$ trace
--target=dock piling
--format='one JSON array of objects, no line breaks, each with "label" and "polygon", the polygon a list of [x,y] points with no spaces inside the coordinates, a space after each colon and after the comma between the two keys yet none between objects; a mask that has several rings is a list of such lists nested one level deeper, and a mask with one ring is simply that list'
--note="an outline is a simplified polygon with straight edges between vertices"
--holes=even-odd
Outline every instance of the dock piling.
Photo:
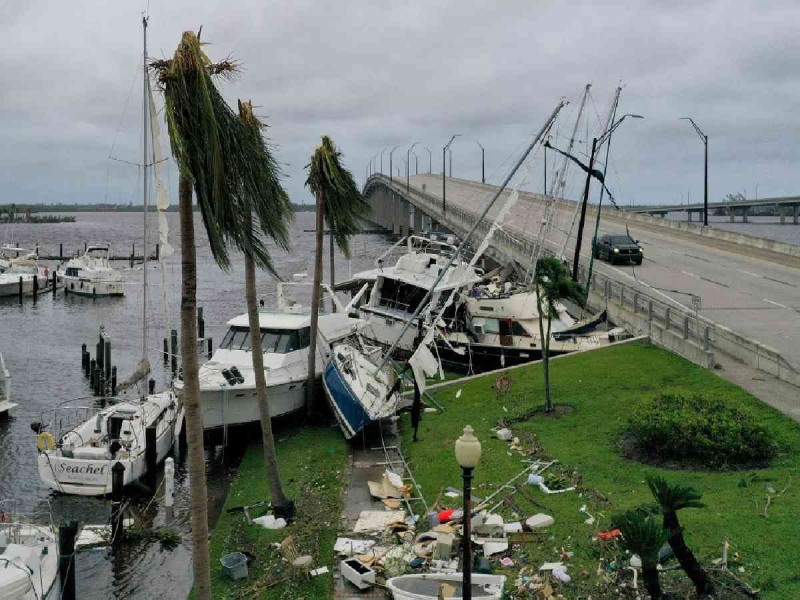
[{"label": "dock piling", "polygon": [[177,366],[178,344],[178,334],[176,329],[172,329],[171,332],[170,348],[171,352],[171,371],[174,375],[177,371]]},{"label": "dock piling", "polygon": [[59,525],[58,531],[59,575],[62,600],[75,600],[76,596],[76,585],[74,557],[75,551],[75,541],[78,531],[78,522],[74,520]]},{"label": "dock piling", "polygon": [[112,468],[112,490],[111,541],[114,546],[123,540],[124,536],[122,500],[123,502],[123,494],[125,466],[120,462],[116,462]]}]

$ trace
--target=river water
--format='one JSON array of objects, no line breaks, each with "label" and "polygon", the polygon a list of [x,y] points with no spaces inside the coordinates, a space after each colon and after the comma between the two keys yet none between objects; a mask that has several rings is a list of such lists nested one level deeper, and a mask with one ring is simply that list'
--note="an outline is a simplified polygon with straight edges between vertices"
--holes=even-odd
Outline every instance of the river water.
[{"label": "river water", "polygon": [[[709,215],[709,226],[716,228],[733,231],[759,237],[800,245],[800,225],[794,225],[791,216],[787,216],[784,225],[780,224],[780,216],[749,216],[747,224],[741,221],[742,216],[737,216],[735,222],[731,223],[728,216],[717,216]],[[682,213],[668,213],[667,217],[674,220],[686,220],[686,212]],[[702,223],[702,216],[695,212],[692,222],[697,223],[699,218]]]},{"label": "river water", "polygon": [[[70,401],[71,406],[92,404],[89,387],[80,370],[80,346],[84,342],[93,353],[100,325],[104,325],[112,342],[112,363],[117,366],[120,380],[130,373],[142,353],[142,268],[118,261],[127,285],[124,298],[95,299],[45,294],[34,303],[32,299],[0,299],[0,350],[11,373],[12,400],[19,404],[8,421],[0,421],[0,498],[17,498],[20,510],[39,521],[59,523],[72,518],[88,524],[108,523],[110,512],[109,500],[60,495],[47,489],[38,478],[34,432],[30,428],[31,421],[50,420],[54,406]],[[191,587],[188,483],[184,460],[176,456],[175,518],[170,524],[181,534],[182,542],[172,550],[162,549],[160,543],[134,543],[115,553],[103,548],[79,553],[76,564],[78,599],[120,599],[185,598]],[[3,227],[0,235],[27,249],[39,243],[42,255],[58,253],[59,243],[69,255],[86,243],[109,242],[117,255],[129,254],[133,243],[141,254],[142,213],[77,213],[76,223],[46,224],[19,224]],[[204,308],[206,332],[217,344],[226,330],[225,321],[245,311],[243,261],[237,254],[228,273],[218,269],[210,254],[198,212],[195,217],[198,246],[198,304]],[[165,314],[162,302],[161,274],[157,264],[148,269],[149,307],[147,314],[149,355],[160,390],[169,382],[158,355],[166,329],[178,326],[180,263],[177,254],[167,261],[166,286],[169,308]],[[296,213],[291,253],[275,250],[272,256],[282,278],[313,270],[313,213]],[[220,452],[208,456],[209,503],[213,515],[221,509],[237,460],[221,460]],[[359,235],[352,240],[352,271],[371,269],[375,258],[392,243],[383,235]],[[156,526],[166,523],[159,493],[151,504],[147,495],[133,501],[147,523]],[[268,306],[275,306],[275,282],[264,272],[259,275],[258,292]],[[179,248],[177,213],[169,214],[174,247]],[[337,280],[348,275],[348,261],[338,255]],[[151,218],[150,240],[157,240],[156,219]],[[295,298],[308,305],[308,294],[297,293]]]}]

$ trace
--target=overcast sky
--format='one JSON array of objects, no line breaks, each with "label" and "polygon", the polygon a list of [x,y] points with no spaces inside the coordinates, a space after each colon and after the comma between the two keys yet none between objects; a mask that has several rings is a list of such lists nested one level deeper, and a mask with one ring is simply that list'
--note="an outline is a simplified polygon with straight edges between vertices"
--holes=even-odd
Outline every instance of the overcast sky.
[{"label": "overcast sky", "polygon": [[[269,135],[285,171],[285,186],[296,203],[312,201],[304,184],[304,168],[321,134],[331,134],[360,182],[369,159],[386,146],[401,145],[393,160],[404,172],[405,149],[417,139],[420,171],[428,169],[427,145],[433,153],[433,172],[441,171],[441,148],[455,132],[463,135],[453,145],[453,176],[480,180],[480,142],[485,146],[487,181],[499,182],[522,143],[539,128],[561,96],[571,101],[560,118],[555,144],[565,148],[585,83],[593,84],[587,111],[590,137],[598,128],[618,83],[624,85],[618,114],[639,113],[646,119],[627,122],[614,133],[608,183],[621,203],[658,203],[702,200],[703,144],[682,116],[692,116],[710,137],[710,200],[738,192],[761,197],[800,194],[795,174],[800,153],[800,72],[794,65],[800,53],[800,5],[796,2],[616,2],[612,3],[555,1],[472,2],[467,0],[402,2],[150,0],[149,55],[171,56],[183,31],[200,27],[212,61],[232,55],[244,65],[238,81],[221,84],[227,100],[252,99],[270,124]],[[141,112],[141,14],[148,2],[128,0],[112,2],[5,0],[0,5],[0,38],[4,47],[0,94],[0,203],[139,201],[136,168],[108,157],[138,162]],[[579,151],[585,152],[586,122],[583,118]],[[541,187],[538,161],[532,188]],[[566,195],[576,195],[579,185],[572,181]]]}]

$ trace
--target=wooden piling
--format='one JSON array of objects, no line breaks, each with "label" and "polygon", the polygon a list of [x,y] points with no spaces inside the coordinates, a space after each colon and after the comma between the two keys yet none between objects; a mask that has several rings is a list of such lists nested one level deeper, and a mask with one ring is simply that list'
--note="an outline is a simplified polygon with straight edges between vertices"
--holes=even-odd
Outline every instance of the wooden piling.
[{"label": "wooden piling", "polygon": [[21,275],[19,278],[18,284],[18,288],[19,302],[22,303],[23,299],[23,279]]},{"label": "wooden piling", "polygon": [[111,368],[112,370],[111,361],[111,344],[110,340],[104,340],[104,361],[105,379],[108,381],[111,377]]},{"label": "wooden piling", "polygon": [[111,541],[114,546],[118,544],[124,539],[123,512],[122,508],[123,496],[124,478],[125,466],[120,462],[116,462],[112,468],[112,490]]},{"label": "wooden piling", "polygon": [[201,339],[205,337],[204,332],[205,334],[204,327],[203,307],[197,307],[197,324],[198,338]]},{"label": "wooden piling", "polygon": [[87,356],[87,347],[85,343],[83,343],[81,347],[81,366],[84,373],[86,374],[88,369],[86,354]]},{"label": "wooden piling", "polygon": [[117,391],[116,392],[117,385],[117,367],[113,366],[111,369],[111,395],[116,397]]},{"label": "wooden piling", "polygon": [[61,600],[75,600],[76,596],[76,589],[75,566],[74,556],[75,552],[75,541],[78,531],[78,521],[72,520],[59,526],[58,532],[59,572],[59,577],[61,589]]},{"label": "wooden piling", "polygon": [[167,365],[169,361],[169,343],[167,338],[163,338],[163,361],[164,365]]},{"label": "wooden piling", "polygon": [[57,288],[57,271],[54,269],[52,273],[52,292],[54,297],[56,296]]},{"label": "wooden piling", "polygon": [[33,280],[33,298],[35,304],[38,294],[39,286],[38,275],[34,275]]},{"label": "wooden piling", "polygon": [[174,375],[177,371],[178,341],[178,334],[176,329],[171,329],[171,341],[170,345],[171,353],[171,371]]}]

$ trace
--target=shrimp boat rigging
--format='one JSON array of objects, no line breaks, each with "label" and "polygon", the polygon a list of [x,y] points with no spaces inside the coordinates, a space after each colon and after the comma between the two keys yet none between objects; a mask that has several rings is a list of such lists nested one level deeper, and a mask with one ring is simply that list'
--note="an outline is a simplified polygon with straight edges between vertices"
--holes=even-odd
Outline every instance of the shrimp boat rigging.
[{"label": "shrimp boat rigging", "polygon": [[[148,313],[147,290],[147,254],[148,178],[150,166],[160,164],[152,158],[160,154],[157,119],[149,119],[153,103],[147,67],[146,39],[147,17],[143,20],[144,36],[144,115],[143,204],[144,256],[142,324],[142,355],[134,373],[118,385],[119,392],[137,386],[141,391],[137,398],[120,401],[110,397],[105,408],[61,406],[55,410],[50,421],[35,422],[31,426],[37,434],[38,468],[41,480],[51,488],[62,493],[89,496],[101,496],[112,492],[112,466],[119,462],[125,467],[123,481],[125,485],[135,482],[148,473],[168,455],[182,431],[184,419],[182,401],[174,390],[148,394],[146,390],[150,366],[147,355],[147,323]],[[156,169],[156,185],[159,186],[159,173]],[[148,136],[152,132],[152,149]],[[52,433],[51,427],[59,429]]]},{"label": "shrimp boat rigging", "polygon": [[[374,315],[369,322],[373,332],[383,320],[387,328],[378,333],[377,341],[391,347],[383,354],[364,344],[358,334],[333,345],[331,359],[326,367],[323,380],[326,396],[346,438],[350,439],[371,423],[394,414],[399,404],[398,385],[387,368],[393,352],[398,349],[412,352],[407,364],[413,372],[418,399],[425,386],[425,378],[438,370],[438,362],[428,347],[432,342],[442,315],[451,307],[458,292],[480,280],[474,266],[486,248],[493,234],[518,197],[518,190],[514,191],[499,212],[490,230],[469,263],[464,262],[461,257],[469,240],[533,148],[552,126],[558,113],[565,104],[562,100],[553,112],[537,136],[529,145],[471,229],[456,247],[445,243],[438,253],[418,252],[419,240],[408,240],[409,252],[400,258],[394,271],[384,270],[379,264],[371,297],[358,315],[367,318]],[[401,295],[409,301],[392,301]],[[366,282],[359,295],[370,285]],[[416,335],[409,330],[416,326]],[[394,340],[388,340],[390,332]]]}]

